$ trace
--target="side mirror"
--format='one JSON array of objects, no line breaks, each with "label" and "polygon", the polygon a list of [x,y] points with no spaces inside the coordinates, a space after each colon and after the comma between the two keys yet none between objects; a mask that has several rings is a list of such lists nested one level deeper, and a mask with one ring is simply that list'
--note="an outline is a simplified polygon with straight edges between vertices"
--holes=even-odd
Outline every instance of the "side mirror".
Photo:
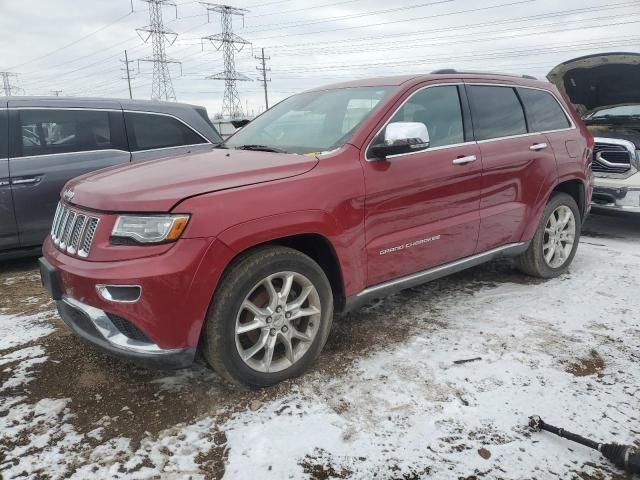
[{"label": "side mirror", "polygon": [[428,130],[425,124],[420,122],[394,122],[387,125],[385,129],[384,143],[372,145],[371,152],[373,158],[382,160],[389,156],[409,153],[426,149],[430,146],[430,139]]},{"label": "side mirror", "polygon": [[231,124],[235,127],[234,128],[238,129],[242,128],[247,125],[251,121],[248,119],[243,119],[239,120],[231,120]]}]

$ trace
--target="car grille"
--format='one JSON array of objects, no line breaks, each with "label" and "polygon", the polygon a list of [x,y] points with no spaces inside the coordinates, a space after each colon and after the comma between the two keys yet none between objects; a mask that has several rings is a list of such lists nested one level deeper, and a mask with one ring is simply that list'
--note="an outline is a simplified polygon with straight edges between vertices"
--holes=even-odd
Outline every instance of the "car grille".
[{"label": "car grille", "polygon": [[627,147],[623,145],[596,141],[594,148],[594,155],[592,169],[594,172],[613,173],[625,173],[630,170],[632,154]]},{"label": "car grille", "polygon": [[88,257],[95,234],[99,221],[97,217],[90,216],[86,214],[72,209],[61,202],[59,202],[54,218],[51,231],[51,237],[54,244],[57,248],[71,255],[77,255],[81,257]]}]

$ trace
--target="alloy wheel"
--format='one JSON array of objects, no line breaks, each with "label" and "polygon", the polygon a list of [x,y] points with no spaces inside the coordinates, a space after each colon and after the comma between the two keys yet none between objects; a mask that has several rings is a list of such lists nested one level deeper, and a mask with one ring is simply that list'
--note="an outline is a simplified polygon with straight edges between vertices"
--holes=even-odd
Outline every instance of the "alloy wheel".
[{"label": "alloy wheel", "polygon": [[241,358],[250,368],[263,373],[271,373],[281,371],[291,366],[301,359],[311,346],[319,330],[321,317],[321,303],[317,289],[309,279],[300,273],[287,271],[270,275],[256,284],[245,298],[236,317],[235,332],[236,347]]},{"label": "alloy wheel", "polygon": [[550,215],[545,226],[543,242],[543,254],[545,261],[550,268],[558,268],[564,265],[568,259],[572,251],[575,239],[576,231],[576,221],[572,209],[565,205],[560,205]]}]

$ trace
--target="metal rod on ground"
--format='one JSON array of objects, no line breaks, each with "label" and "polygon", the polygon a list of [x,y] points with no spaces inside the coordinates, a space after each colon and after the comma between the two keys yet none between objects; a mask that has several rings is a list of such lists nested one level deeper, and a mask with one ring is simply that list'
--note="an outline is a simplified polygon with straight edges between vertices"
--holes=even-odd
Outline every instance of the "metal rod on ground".
[{"label": "metal rod on ground", "polygon": [[603,456],[620,468],[625,470],[630,473],[640,474],[640,451],[633,446],[623,445],[619,445],[614,443],[604,444],[599,443],[563,429],[546,423],[538,416],[532,416],[529,420],[529,426],[535,431],[544,430],[559,436],[601,452]]}]

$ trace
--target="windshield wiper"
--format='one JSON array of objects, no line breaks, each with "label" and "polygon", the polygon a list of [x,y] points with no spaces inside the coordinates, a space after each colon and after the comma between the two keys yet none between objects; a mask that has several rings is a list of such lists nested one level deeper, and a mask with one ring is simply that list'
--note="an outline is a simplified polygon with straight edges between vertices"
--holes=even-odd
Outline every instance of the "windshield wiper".
[{"label": "windshield wiper", "polygon": [[289,153],[287,151],[273,147],[268,146],[264,145],[254,144],[246,144],[248,145],[243,145],[235,147],[236,149],[241,150],[261,151],[277,153]]},{"label": "windshield wiper", "polygon": [[213,147],[215,149],[228,149],[228,148],[224,142],[219,142],[221,143],[214,144]]}]

